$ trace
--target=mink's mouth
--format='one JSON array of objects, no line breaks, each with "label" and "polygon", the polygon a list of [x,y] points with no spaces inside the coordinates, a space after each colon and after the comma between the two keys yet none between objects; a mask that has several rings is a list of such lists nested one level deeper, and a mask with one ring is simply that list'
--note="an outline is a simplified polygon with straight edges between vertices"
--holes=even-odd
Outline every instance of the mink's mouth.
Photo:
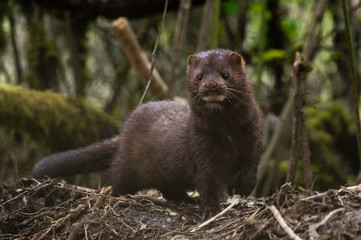
[{"label": "mink's mouth", "polygon": [[219,103],[225,100],[226,98],[226,96],[222,95],[207,95],[209,96],[204,96],[203,95],[202,100],[208,103]]},{"label": "mink's mouth", "polygon": [[205,107],[212,111],[222,111],[223,107],[223,102],[226,98],[227,97],[223,95],[219,95],[211,94],[213,95],[203,96],[202,99],[205,103]]}]

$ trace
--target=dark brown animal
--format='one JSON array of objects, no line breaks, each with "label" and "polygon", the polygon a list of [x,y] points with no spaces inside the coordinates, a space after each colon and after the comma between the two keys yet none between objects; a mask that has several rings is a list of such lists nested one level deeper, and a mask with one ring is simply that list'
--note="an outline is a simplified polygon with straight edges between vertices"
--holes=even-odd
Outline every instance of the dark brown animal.
[{"label": "dark brown animal", "polygon": [[222,49],[215,49],[194,54],[189,57],[187,71],[190,105],[169,101],[149,102],[138,107],[124,123],[118,136],[79,150],[74,150],[49,156],[36,165],[33,170],[33,177],[40,178],[46,176],[54,177],[109,168],[112,190],[114,195],[125,194],[133,194],[141,189],[155,188],[161,191],[166,199],[174,201],[192,201],[185,191],[195,189],[199,190],[201,205],[205,218],[218,213],[220,200],[226,187],[236,181],[236,192],[245,196],[249,195],[255,186],[257,169],[260,157],[262,143],[262,126],[261,113],[254,97],[254,90],[248,76],[243,58],[235,52]]}]

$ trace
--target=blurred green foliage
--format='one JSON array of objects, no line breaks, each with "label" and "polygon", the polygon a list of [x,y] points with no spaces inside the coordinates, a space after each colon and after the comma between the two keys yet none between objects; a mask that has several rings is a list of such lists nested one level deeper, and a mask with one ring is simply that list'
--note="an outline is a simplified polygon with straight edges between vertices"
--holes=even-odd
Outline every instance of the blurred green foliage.
[{"label": "blurred green foliage", "polygon": [[22,88],[5,84],[0,84],[0,125],[3,130],[7,132],[16,131],[19,137],[23,134],[40,143],[47,148],[53,151],[60,151],[72,148],[80,147],[111,136],[118,132],[118,124],[109,116],[100,110],[90,106],[83,101],[75,98],[68,97],[48,91],[42,92],[31,90],[26,90]]},{"label": "blurred green foliage", "polygon": [[[316,108],[306,108],[307,125],[309,129],[310,147],[312,155],[312,168],[315,179],[316,177],[315,188],[318,189],[338,188],[341,184],[351,183],[351,176],[356,175],[359,168],[357,159],[356,132],[355,123],[349,110],[339,102],[329,101],[329,102],[322,104]],[[302,174],[297,175],[302,177]]]}]

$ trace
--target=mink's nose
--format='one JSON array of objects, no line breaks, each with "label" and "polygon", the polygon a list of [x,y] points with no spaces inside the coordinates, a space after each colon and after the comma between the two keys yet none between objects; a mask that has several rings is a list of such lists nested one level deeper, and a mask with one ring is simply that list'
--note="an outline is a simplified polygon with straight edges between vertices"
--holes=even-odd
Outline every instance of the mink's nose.
[{"label": "mink's nose", "polygon": [[208,90],[214,91],[217,87],[218,86],[216,82],[210,81],[211,82],[207,82],[205,85],[205,88]]}]

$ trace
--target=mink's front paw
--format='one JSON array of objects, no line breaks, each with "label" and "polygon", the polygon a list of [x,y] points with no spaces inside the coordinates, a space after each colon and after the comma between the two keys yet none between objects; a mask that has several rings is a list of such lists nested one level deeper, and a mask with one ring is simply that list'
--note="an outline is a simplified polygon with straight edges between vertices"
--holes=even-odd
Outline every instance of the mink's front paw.
[{"label": "mink's front paw", "polygon": [[206,206],[205,208],[204,206],[203,215],[203,220],[209,219],[210,218],[216,215],[220,212],[220,208],[217,206]]}]

